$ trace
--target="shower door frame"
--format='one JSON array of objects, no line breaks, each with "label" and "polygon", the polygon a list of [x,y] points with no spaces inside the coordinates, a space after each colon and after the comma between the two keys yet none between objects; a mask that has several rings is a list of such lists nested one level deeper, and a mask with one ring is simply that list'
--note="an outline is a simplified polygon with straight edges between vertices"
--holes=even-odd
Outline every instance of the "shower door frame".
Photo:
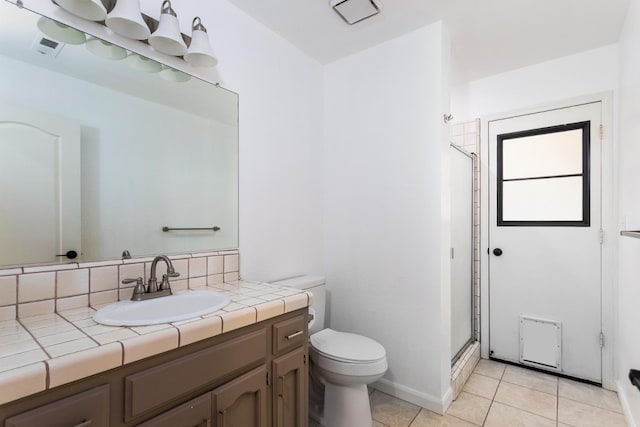
[{"label": "shower door frame", "polygon": [[618,238],[615,231],[617,214],[613,199],[614,191],[613,172],[614,168],[613,131],[613,92],[609,91],[570,99],[553,103],[510,112],[481,117],[480,168],[480,203],[481,207],[480,256],[481,263],[480,282],[481,309],[480,328],[481,357],[489,359],[489,293],[488,289],[489,277],[489,220],[489,169],[487,163],[489,156],[489,122],[530,114],[547,110],[560,109],[587,103],[602,102],[602,122],[603,128],[601,165],[602,169],[602,227],[604,231],[602,249],[602,296],[601,300],[602,328],[605,338],[602,354],[602,387],[615,391],[614,352],[615,344],[615,316],[617,305],[614,297],[615,257]]},{"label": "shower door frame", "polygon": [[[474,222],[475,205],[476,199],[475,184],[476,174],[475,176],[476,163],[478,160],[476,153],[469,153],[452,143],[450,143],[450,148],[454,149],[471,160],[471,192],[472,196],[471,203],[470,216],[471,234],[470,239],[471,243],[470,264],[470,275],[469,289],[471,297],[470,311],[471,315],[470,335],[469,339],[454,355],[452,351],[451,363],[452,367],[463,354],[466,350],[476,339],[476,333],[478,329],[474,301],[476,296],[474,287],[475,279],[475,270],[474,272],[476,240],[475,242],[476,229]],[[453,259],[455,255],[452,245],[450,257]]]}]

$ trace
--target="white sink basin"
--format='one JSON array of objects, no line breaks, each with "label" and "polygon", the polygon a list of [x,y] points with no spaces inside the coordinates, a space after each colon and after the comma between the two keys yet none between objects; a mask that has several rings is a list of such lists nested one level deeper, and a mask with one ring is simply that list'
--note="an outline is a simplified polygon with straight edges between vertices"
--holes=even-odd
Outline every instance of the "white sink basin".
[{"label": "white sink basin", "polygon": [[143,301],[135,301],[127,300],[111,304],[97,311],[93,317],[96,322],[106,325],[117,326],[141,326],[185,320],[212,313],[229,304],[230,298],[223,294],[213,291],[179,291],[171,295]]}]

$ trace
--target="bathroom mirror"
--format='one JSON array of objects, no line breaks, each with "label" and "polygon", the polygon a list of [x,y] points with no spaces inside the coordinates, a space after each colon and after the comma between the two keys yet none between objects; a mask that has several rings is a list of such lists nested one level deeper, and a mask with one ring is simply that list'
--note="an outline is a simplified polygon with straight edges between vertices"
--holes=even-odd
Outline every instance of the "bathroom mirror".
[{"label": "bathroom mirror", "polygon": [[[44,33],[48,19],[0,0],[0,224],[3,236],[0,240],[0,266],[68,262],[67,251],[76,251],[79,256],[72,261],[82,261],[120,258],[126,249],[133,257],[156,254],[230,249],[238,247],[238,94],[88,36],[78,45],[72,37],[67,44]],[[163,227],[203,229],[163,231]]]}]

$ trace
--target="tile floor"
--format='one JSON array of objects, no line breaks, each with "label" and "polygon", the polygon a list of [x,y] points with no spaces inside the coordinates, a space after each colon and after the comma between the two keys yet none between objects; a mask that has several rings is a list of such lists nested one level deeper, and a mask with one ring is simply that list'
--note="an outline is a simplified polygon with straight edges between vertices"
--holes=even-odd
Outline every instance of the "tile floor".
[{"label": "tile floor", "polygon": [[[489,426],[494,427],[527,427],[531,426],[550,427],[627,427],[616,393],[596,387],[529,370],[487,360],[481,360],[466,384],[457,400],[452,403],[444,417],[378,391],[373,391],[370,396],[374,427],[429,427],[433,426],[456,427]],[[310,427],[318,425],[311,422]]]}]

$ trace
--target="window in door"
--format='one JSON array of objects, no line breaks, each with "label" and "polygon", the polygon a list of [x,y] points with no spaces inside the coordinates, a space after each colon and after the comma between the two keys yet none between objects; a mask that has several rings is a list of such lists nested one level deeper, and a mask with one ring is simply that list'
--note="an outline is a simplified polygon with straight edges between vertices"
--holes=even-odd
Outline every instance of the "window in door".
[{"label": "window in door", "polygon": [[590,226],[589,191],[589,164],[590,122],[583,122],[497,135],[497,226]]}]

